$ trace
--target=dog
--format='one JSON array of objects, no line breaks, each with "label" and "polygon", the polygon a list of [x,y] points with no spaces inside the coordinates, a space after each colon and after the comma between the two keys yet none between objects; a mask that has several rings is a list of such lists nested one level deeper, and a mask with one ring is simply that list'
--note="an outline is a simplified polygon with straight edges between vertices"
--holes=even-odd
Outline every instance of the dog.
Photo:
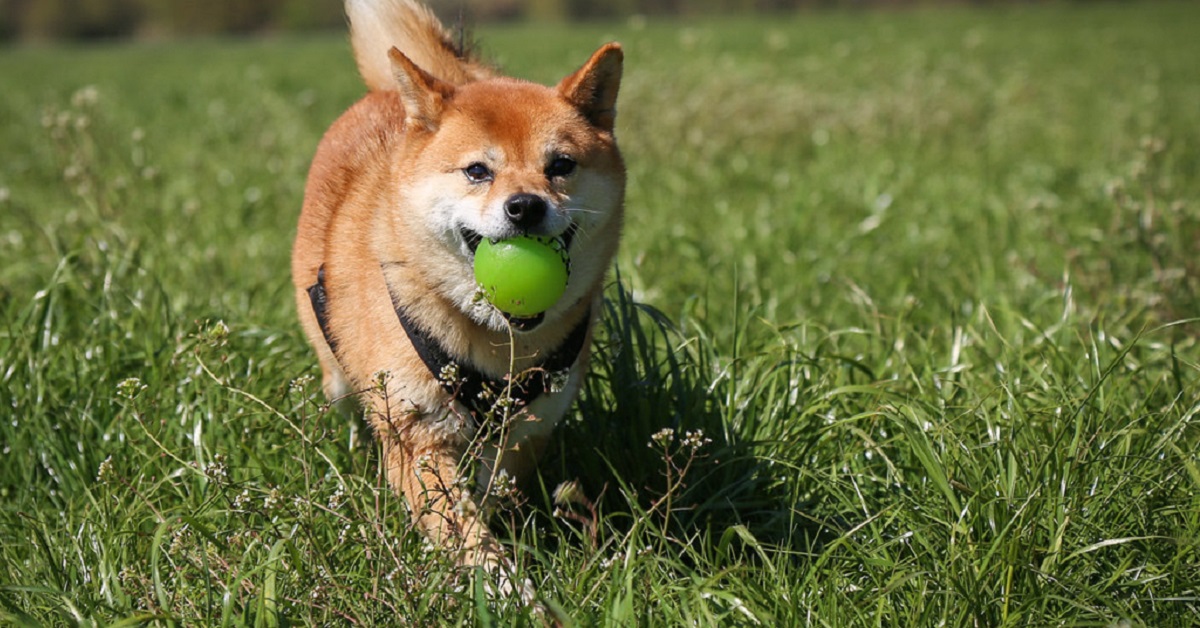
[{"label": "dog", "polygon": [[[617,251],[624,211],[625,168],[613,134],[623,49],[616,42],[599,47],[581,67],[551,87],[504,76],[462,49],[429,9],[411,0],[346,0],[354,58],[369,92],[336,120],[319,143],[308,176],[291,262],[299,318],[322,367],[324,393],[332,400],[357,397],[381,446],[388,483],[405,499],[415,523],[434,543],[454,553],[457,564],[495,569],[510,564],[486,521],[496,484],[527,477],[582,384],[607,270]],[[481,298],[473,270],[473,253],[484,238],[494,242],[525,235],[554,239],[570,259],[569,280],[561,298],[540,315],[508,316]]]}]

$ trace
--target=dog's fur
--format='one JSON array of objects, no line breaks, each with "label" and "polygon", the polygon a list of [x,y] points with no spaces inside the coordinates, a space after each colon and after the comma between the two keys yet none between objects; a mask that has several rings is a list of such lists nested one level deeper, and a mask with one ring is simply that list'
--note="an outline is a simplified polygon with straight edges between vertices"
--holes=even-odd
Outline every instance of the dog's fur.
[{"label": "dog's fur", "polygon": [[[461,564],[493,567],[506,562],[486,523],[488,487],[501,470],[518,479],[527,474],[581,385],[605,273],[616,251],[622,222],[625,173],[612,131],[623,52],[617,44],[604,45],[579,69],[552,88],[497,75],[490,67],[457,50],[449,34],[429,11],[412,0],[346,0],[356,64],[370,91],[334,123],[319,144],[309,175],[291,263],[299,317],[324,371],[324,390],[331,400],[357,394],[383,447],[388,481],[404,496],[419,527],[441,546],[456,551]],[[571,271],[565,295],[538,320],[512,321],[479,298],[471,261],[478,238],[505,239],[522,233],[568,239]],[[514,411],[498,406],[485,412],[452,395],[447,382],[455,373],[432,373],[400,321],[399,311],[458,364],[498,381],[519,379],[582,330],[582,347],[563,382]],[[474,439],[486,432],[493,436],[476,468],[474,490],[460,479],[472,474],[463,459]],[[512,207],[517,195],[544,205],[533,217]]]}]

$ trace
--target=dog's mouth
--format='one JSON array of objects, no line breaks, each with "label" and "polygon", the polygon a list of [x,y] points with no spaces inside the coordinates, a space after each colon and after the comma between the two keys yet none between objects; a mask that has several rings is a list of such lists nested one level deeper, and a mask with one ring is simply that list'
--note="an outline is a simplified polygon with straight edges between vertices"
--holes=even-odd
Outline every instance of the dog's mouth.
[{"label": "dog's mouth", "polygon": [[[500,312],[512,327],[514,329],[521,332],[531,331],[540,325],[545,320],[545,314],[541,313],[526,317],[520,317],[496,310]],[[460,227],[459,234],[471,254],[468,261],[473,263],[475,254],[483,238],[481,234],[465,227]],[[570,247],[577,232],[578,228],[576,224],[572,222],[566,231],[555,239],[557,240],[561,251],[570,251]]]},{"label": "dog's mouth", "polygon": [[[469,251],[472,258],[467,261],[473,261],[473,257],[483,239],[482,235],[466,227],[460,227],[459,234]],[[564,232],[556,238],[559,242],[561,250],[568,251],[579,228],[573,221]],[[494,243],[499,240],[493,240]]]},{"label": "dog's mouth", "polygon": [[544,321],[545,315],[541,313],[531,317],[519,317],[501,312],[510,325],[517,331],[522,332],[527,332],[536,328]]},{"label": "dog's mouth", "polygon": [[472,257],[472,258],[483,238],[480,234],[464,227],[460,229],[460,236],[465,243],[466,243]]}]

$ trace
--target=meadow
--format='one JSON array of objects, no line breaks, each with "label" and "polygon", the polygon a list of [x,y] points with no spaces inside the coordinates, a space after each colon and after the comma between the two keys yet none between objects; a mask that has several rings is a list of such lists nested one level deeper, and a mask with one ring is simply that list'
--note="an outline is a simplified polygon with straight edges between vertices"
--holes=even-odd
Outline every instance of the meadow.
[{"label": "meadow", "polygon": [[[512,499],[495,524],[549,613],[567,625],[1184,626],[1200,624],[1200,38],[1200,3],[1162,2],[812,13],[675,22],[648,20],[566,27],[490,26],[476,31],[484,53],[512,74],[548,83],[575,69],[598,44],[616,38],[627,48],[617,132],[629,166],[628,219],[589,379],[534,484]],[[287,264],[307,166],[322,131],[363,91],[342,35],[0,49],[0,564],[0,624],[33,625],[529,624],[546,620],[513,599],[489,597],[480,576],[458,571],[416,533],[378,472],[378,450],[360,420],[330,410],[320,392],[318,368],[295,319]]]}]

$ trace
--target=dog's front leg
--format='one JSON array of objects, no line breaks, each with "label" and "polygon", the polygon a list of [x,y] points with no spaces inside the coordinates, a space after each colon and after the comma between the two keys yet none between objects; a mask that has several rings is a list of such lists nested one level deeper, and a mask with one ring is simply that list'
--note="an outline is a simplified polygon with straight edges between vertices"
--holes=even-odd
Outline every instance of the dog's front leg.
[{"label": "dog's front leg", "polygon": [[489,592],[505,596],[517,593],[525,603],[534,603],[534,588],[530,581],[517,578],[514,566],[488,528],[483,512],[464,480],[461,448],[449,443],[418,450],[407,447],[393,437],[386,449],[389,480],[393,487],[401,491],[418,526],[433,542],[456,553],[456,562],[463,567],[481,567],[495,578],[496,588],[487,585]]},{"label": "dog's front leg", "polygon": [[386,450],[388,474],[391,485],[402,493],[419,528],[437,545],[457,553],[457,563],[466,566],[481,566],[493,570],[504,562],[503,551],[489,530],[478,503],[467,485],[467,477],[463,472],[463,447],[453,442],[436,442],[422,447],[402,442],[397,438],[389,438]]}]

